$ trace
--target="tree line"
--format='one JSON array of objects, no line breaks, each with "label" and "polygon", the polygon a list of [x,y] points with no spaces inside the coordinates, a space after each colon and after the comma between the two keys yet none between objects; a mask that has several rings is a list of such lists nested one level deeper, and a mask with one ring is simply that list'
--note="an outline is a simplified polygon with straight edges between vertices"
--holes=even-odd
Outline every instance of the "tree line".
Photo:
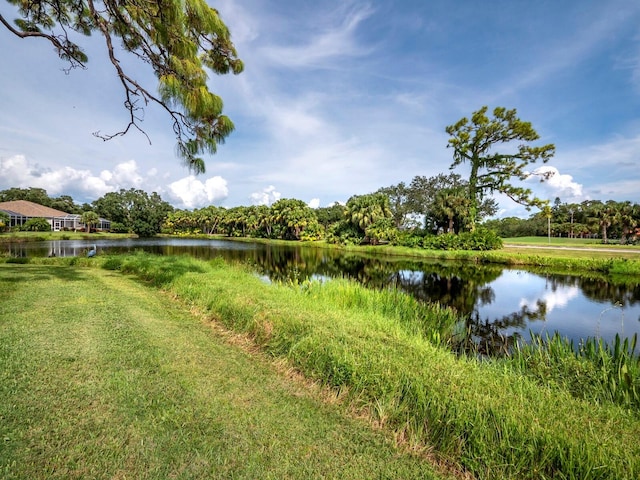
[{"label": "tree line", "polygon": [[635,243],[640,235],[640,204],[628,201],[600,200],[589,200],[578,203],[564,203],[557,197],[552,205],[547,209],[535,213],[526,219],[512,217],[490,220],[484,223],[487,227],[493,229],[502,237],[538,236],[550,234],[557,237],[580,238],[601,238],[604,244],[613,238],[618,239],[622,244]]},{"label": "tree line", "polygon": [[[626,241],[635,240],[638,223],[637,205],[629,202],[591,201],[564,206],[558,198],[553,206],[534,196],[530,190],[518,185],[515,180],[524,180],[536,174],[527,170],[537,161],[547,162],[556,150],[553,144],[534,146],[528,144],[540,138],[530,123],[519,120],[515,109],[495,108],[491,117],[486,106],[444,129],[450,136],[448,145],[454,152],[449,174],[442,173],[432,177],[416,176],[409,182],[383,187],[372,193],[352,196],[344,205],[336,204],[315,210],[299,199],[282,199],[269,206],[241,206],[230,208],[211,206],[191,211],[175,210],[155,192],[150,195],[143,191],[132,189],[108,193],[90,204],[76,205],[68,195],[50,199],[43,189],[11,189],[0,192],[0,200],[22,198],[73,213],[93,212],[112,221],[112,231],[134,232],[141,236],[152,236],[162,231],[175,234],[199,233],[298,240],[322,239],[341,244],[380,243],[395,243],[403,245],[448,248],[468,248],[470,242],[476,248],[495,248],[499,241],[484,231],[474,236],[478,226],[490,227],[502,236],[545,234],[541,227],[546,219],[547,234],[574,236],[595,235],[595,227],[606,243],[611,233]],[[491,195],[497,192],[530,209],[535,207],[541,210],[526,220],[486,220],[497,212],[497,204]],[[453,171],[463,164],[468,164],[470,170],[466,179]],[[549,177],[547,173],[541,173],[542,181]],[[433,240],[439,234],[444,234],[441,238]]]},{"label": "tree line", "polygon": [[[174,210],[172,206],[161,198],[156,192],[149,194],[141,189],[121,189],[117,192],[110,192],[90,203],[76,204],[71,196],[63,195],[56,197],[50,197],[44,188],[15,188],[15,187],[0,191],[0,202],[19,200],[29,201],[71,214],[81,215],[82,222],[88,225],[95,225],[101,217],[111,221],[111,231],[118,233],[133,233],[143,237],[149,237],[160,233],[162,225],[168,214]],[[50,230],[50,226],[45,220],[44,224],[34,219],[26,228],[42,229]]]}]

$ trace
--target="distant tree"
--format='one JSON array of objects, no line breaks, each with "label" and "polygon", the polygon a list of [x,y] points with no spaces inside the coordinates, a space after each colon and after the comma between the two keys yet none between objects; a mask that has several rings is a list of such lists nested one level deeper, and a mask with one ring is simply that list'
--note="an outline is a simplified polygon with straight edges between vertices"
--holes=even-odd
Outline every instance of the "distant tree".
[{"label": "distant tree", "polygon": [[394,226],[398,229],[412,226],[414,222],[410,220],[412,212],[410,200],[410,189],[406,186],[404,182],[400,182],[399,184],[381,188],[376,192],[387,195],[389,199],[389,205],[391,210]]},{"label": "distant tree", "polygon": [[122,224],[129,230],[142,237],[148,237],[153,236],[160,232],[163,224],[168,214],[173,211],[173,207],[165,201],[155,192],[150,195],[144,191],[133,189],[128,190],[122,189],[118,192],[110,192],[93,202],[94,210],[101,216],[111,221]]},{"label": "distant tree", "polygon": [[445,233],[458,233],[468,222],[468,218],[470,207],[470,201],[463,191],[459,188],[452,188],[450,189],[443,189],[437,192],[433,202],[432,207],[429,212],[435,224],[442,228]]},{"label": "distant tree", "polygon": [[314,212],[304,201],[295,199],[280,199],[270,207],[272,219],[274,224],[280,227],[281,235],[282,239],[300,240],[304,231],[313,232],[312,237],[317,234],[319,226]]},{"label": "distant tree", "polygon": [[620,203],[618,208],[619,214],[619,221],[621,229],[621,243],[626,244],[635,236],[635,230],[640,224],[640,205],[627,201]]},{"label": "distant tree", "polygon": [[63,195],[51,199],[50,207],[71,214],[80,214],[84,211],[74,202],[73,198],[67,195]]},{"label": "distant tree", "polygon": [[90,232],[92,227],[95,227],[100,222],[100,218],[98,214],[92,211],[87,211],[89,212],[84,212],[81,216],[81,221],[86,227],[86,232]]},{"label": "distant tree", "polygon": [[51,207],[51,199],[45,189],[32,187],[26,188],[18,188],[15,187],[0,191],[0,202],[5,202],[9,201],[22,200],[33,202],[45,206]]},{"label": "distant tree", "polygon": [[[496,192],[503,193],[516,202],[526,206],[542,206],[544,202],[532,196],[531,190],[513,185],[513,179],[525,180],[531,173],[524,169],[539,160],[545,163],[552,157],[556,148],[552,143],[535,148],[526,144],[540,138],[530,123],[522,121],[517,117],[515,109],[509,110],[499,106],[493,110],[493,119],[486,116],[488,108],[485,106],[472,114],[471,119],[463,118],[456,123],[446,127],[446,132],[451,136],[447,146],[453,148],[453,162],[450,168],[453,169],[465,163],[469,163],[470,169],[468,184],[468,196],[471,203],[469,216],[472,228],[478,220],[478,206],[486,194]],[[506,151],[499,152],[494,149],[499,145],[504,146]],[[512,142],[520,142],[513,152]]]},{"label": "distant tree", "polygon": [[348,221],[362,230],[365,231],[368,226],[384,218],[391,218],[392,214],[388,196],[382,193],[374,193],[372,194],[352,196],[347,202],[345,210],[345,215]]},{"label": "distant tree", "polygon": [[319,223],[327,230],[330,226],[338,223],[344,219],[344,214],[345,206],[337,202],[332,205],[327,207],[319,207],[314,210]]},{"label": "distant tree", "polygon": [[[8,0],[17,7],[18,18],[12,24],[0,14],[0,23],[19,38],[40,38],[48,41],[62,59],[68,62],[68,70],[78,67],[85,68],[88,58],[76,40],[96,32],[103,37],[107,54],[124,90],[125,104],[130,120],[122,131],[110,135],[94,134],[105,140],[126,134],[132,127],[142,132],[140,125],[144,108],[150,103],[159,105],[171,118],[177,141],[177,152],[187,165],[197,172],[204,172],[205,166],[199,155],[206,152],[215,153],[217,147],[234,128],[231,120],[222,114],[223,103],[221,98],[209,91],[207,69],[217,74],[240,73],[244,66],[238,58],[227,27],[221,20],[217,11],[202,0],[150,2],[107,0],[96,2],[89,0],[26,1]],[[151,67],[158,80],[157,94],[133,76],[134,68],[127,72],[127,64],[120,55],[123,51],[128,53],[142,65]],[[118,39],[122,50],[113,46]]]},{"label": "distant tree", "polygon": [[611,200],[604,203],[601,201],[592,201],[588,203],[587,212],[589,216],[589,220],[591,225],[601,232],[602,243],[609,244],[608,229],[619,220],[619,214],[617,202]]}]

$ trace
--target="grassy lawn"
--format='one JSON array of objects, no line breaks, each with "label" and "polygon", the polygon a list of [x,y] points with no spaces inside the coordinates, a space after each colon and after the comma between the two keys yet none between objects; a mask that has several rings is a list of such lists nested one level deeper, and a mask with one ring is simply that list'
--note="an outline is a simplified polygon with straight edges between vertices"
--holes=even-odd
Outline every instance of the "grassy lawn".
[{"label": "grassy lawn", "polygon": [[[507,359],[479,361],[477,357],[455,356],[441,341],[440,328],[451,311],[434,306],[418,306],[411,297],[392,292],[374,291],[343,281],[270,286],[245,269],[222,262],[140,254],[89,259],[38,259],[27,265],[0,265],[2,299],[0,317],[1,415],[5,442],[0,464],[20,469],[25,478],[60,457],[60,477],[103,474],[112,477],[151,478],[212,475],[227,478],[298,478],[312,476],[330,478],[430,478],[426,461],[394,450],[390,436],[421,453],[426,451],[464,467],[477,479],[640,479],[640,415],[637,402],[608,396],[608,385],[617,379],[634,390],[640,387],[638,369],[611,368],[562,356],[560,378],[553,359],[533,358],[536,375],[528,358],[517,368]],[[338,403],[320,403],[298,384],[274,374],[265,356],[296,370],[340,399]],[[233,349],[184,311],[185,307],[246,338],[249,345],[261,353],[254,356]],[[373,434],[366,422],[348,420],[343,411],[355,412],[382,428]],[[121,276],[128,274],[167,293],[166,297]],[[114,274],[83,268],[90,265],[114,270]]]},{"label": "grassy lawn", "polygon": [[282,479],[309,478],[437,478],[425,457],[398,449],[391,434],[373,429],[366,421],[348,417],[340,403],[320,401],[319,389],[287,377],[261,354],[249,354],[166,295],[118,273],[103,270],[57,265],[0,265],[0,479],[89,478],[181,479],[192,478]]},{"label": "grassy lawn", "polygon": [[83,232],[61,231],[49,231],[47,232],[22,232],[0,233],[0,243],[6,243],[13,242],[17,243],[35,241],[62,240],[88,240],[109,239],[128,238],[135,237],[135,235],[114,233],[98,232],[89,233]]},{"label": "grassy lawn", "polygon": [[530,237],[521,237],[503,238],[504,244],[519,245],[548,246],[571,247],[585,247],[592,248],[615,249],[628,249],[637,250],[640,254],[640,245],[620,245],[616,239],[607,244],[602,243],[601,239],[574,238],[560,237],[549,237],[532,236]]}]

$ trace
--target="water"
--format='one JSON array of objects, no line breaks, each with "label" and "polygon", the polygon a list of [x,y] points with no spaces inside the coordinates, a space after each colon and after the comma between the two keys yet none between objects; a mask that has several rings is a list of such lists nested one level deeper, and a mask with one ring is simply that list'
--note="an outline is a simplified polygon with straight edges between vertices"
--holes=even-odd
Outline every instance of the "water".
[{"label": "water", "polygon": [[624,336],[640,335],[640,278],[625,285],[597,278],[545,274],[493,266],[483,266],[467,263],[400,259],[296,246],[278,246],[218,240],[163,238],[83,241],[77,240],[36,242],[0,246],[15,256],[84,256],[95,243],[99,254],[129,252],[139,250],[166,255],[188,254],[203,259],[222,257],[230,261],[250,262],[258,274],[271,281],[285,281],[347,277],[372,288],[396,287],[422,300],[437,302],[455,308],[466,320],[460,327],[480,350],[489,353],[505,349],[519,338],[527,340],[530,332],[542,334],[557,332],[577,342],[589,336],[598,336],[610,342],[617,334]]}]

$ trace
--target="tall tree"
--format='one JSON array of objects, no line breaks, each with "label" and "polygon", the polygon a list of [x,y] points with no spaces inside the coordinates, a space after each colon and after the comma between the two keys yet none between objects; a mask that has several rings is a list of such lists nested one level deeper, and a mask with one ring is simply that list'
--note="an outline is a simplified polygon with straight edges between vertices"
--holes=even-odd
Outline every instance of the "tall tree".
[{"label": "tall tree", "polygon": [[[471,203],[470,216],[473,226],[477,220],[478,205],[486,193],[501,192],[516,202],[528,207],[544,205],[542,201],[532,196],[531,190],[513,185],[513,179],[524,180],[532,174],[525,168],[540,159],[544,164],[555,154],[555,145],[549,144],[537,147],[530,146],[526,143],[538,140],[539,136],[530,123],[520,120],[516,115],[516,109],[507,110],[503,107],[494,108],[492,119],[487,116],[488,107],[485,106],[472,114],[471,119],[464,117],[456,123],[446,127],[446,132],[451,136],[447,146],[453,148],[453,162],[450,168],[453,169],[465,163],[469,163],[470,169],[468,188],[468,195]],[[495,151],[497,146],[505,147],[503,151]],[[513,142],[520,142],[514,149]],[[549,174],[543,174],[543,179],[548,178]]]},{"label": "tall tree", "polygon": [[[0,14],[0,23],[19,38],[41,38],[52,44],[60,58],[68,62],[68,70],[79,67],[84,68],[89,59],[75,39],[95,32],[102,36],[108,57],[124,90],[125,104],[129,119],[125,128],[115,134],[94,134],[104,140],[126,134],[132,127],[144,133],[140,126],[143,110],[149,103],[159,105],[171,118],[177,142],[177,152],[189,168],[199,173],[206,169],[200,154],[215,153],[218,144],[222,143],[234,127],[230,119],[222,114],[223,103],[220,97],[209,91],[207,70],[218,74],[241,73],[244,64],[238,58],[227,27],[220,18],[218,12],[203,0],[157,0],[153,1],[133,0],[45,0],[41,1],[7,0],[16,6],[19,17],[12,24]],[[158,80],[158,94],[143,84],[133,71],[126,71],[122,56],[125,51],[150,67]],[[114,45],[118,39],[121,49]]]},{"label": "tall tree", "polygon": [[619,213],[619,221],[621,229],[621,235],[620,240],[622,244],[626,244],[629,240],[635,236],[636,229],[640,223],[640,205],[627,201],[619,203],[618,209]]}]

